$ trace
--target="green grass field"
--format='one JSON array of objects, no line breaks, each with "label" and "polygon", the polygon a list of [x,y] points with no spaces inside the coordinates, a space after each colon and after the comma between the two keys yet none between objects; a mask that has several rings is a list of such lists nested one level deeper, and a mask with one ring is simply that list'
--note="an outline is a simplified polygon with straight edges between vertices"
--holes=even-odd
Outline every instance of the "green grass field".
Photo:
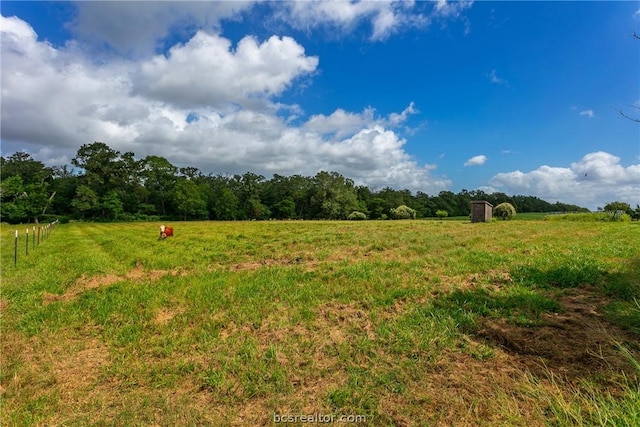
[{"label": "green grass field", "polygon": [[13,227],[2,225],[2,283],[0,300],[2,344],[0,381],[2,425],[272,425],[278,417],[311,414],[345,416],[356,424],[387,426],[466,425],[640,425],[640,223],[580,223],[531,220],[472,224],[467,221],[413,221],[313,222],[173,222],[176,235],[160,242],[156,223],[97,224],[81,223],[61,225],[26,257],[22,239],[17,268],[13,264]]}]

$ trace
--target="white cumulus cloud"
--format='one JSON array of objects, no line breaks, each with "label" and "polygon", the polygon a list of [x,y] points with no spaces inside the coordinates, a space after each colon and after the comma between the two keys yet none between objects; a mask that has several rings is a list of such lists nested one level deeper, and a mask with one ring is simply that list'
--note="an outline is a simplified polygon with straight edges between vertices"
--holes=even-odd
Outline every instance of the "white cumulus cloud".
[{"label": "white cumulus cloud", "polygon": [[181,31],[183,37],[190,37],[189,31],[197,29],[218,33],[224,20],[239,20],[257,4],[262,2],[262,8],[268,11],[265,23],[284,22],[288,25],[306,31],[326,28],[347,34],[361,24],[369,25],[370,29],[369,38],[373,41],[385,40],[391,35],[409,28],[426,27],[435,19],[444,20],[458,20],[462,13],[473,5],[473,1],[440,1],[433,3],[410,1],[342,1],[303,0],[275,2],[239,1],[84,1],[75,3],[76,10],[67,26],[85,45],[105,44],[118,53],[136,56],[146,56],[160,49],[174,31]]},{"label": "white cumulus cloud", "polygon": [[233,50],[229,40],[220,36],[199,32],[185,44],[172,47],[167,55],[158,55],[140,65],[139,81],[136,90],[148,97],[185,106],[212,106],[219,107],[231,103],[246,104],[260,99],[272,97],[279,94],[291,84],[295,78],[314,71],[318,64],[318,58],[306,56],[304,48],[290,37],[272,37],[260,44],[254,37],[244,37]]},{"label": "white cumulus cloud", "polygon": [[464,166],[471,166],[482,165],[486,162],[487,158],[485,155],[478,155],[471,158],[464,163]]},{"label": "white cumulus cloud", "polygon": [[491,185],[511,194],[522,194],[535,195],[545,200],[552,201],[561,201],[587,207],[593,210],[598,206],[602,206],[611,201],[623,201],[633,205],[640,204],[640,164],[632,165],[625,167],[620,164],[620,158],[610,153],[600,151],[586,154],[583,158],[567,167],[555,167],[544,165],[535,170],[528,172],[515,171],[506,173],[499,173],[490,180]]},{"label": "white cumulus cloud", "polygon": [[581,116],[585,116],[591,118],[595,117],[595,115],[594,111],[589,109],[590,110],[586,110],[580,111],[579,115]]},{"label": "white cumulus cloud", "polygon": [[274,173],[312,175],[322,170],[339,172],[360,184],[376,187],[389,186],[436,193],[452,185],[448,179],[434,175],[435,165],[419,163],[403,149],[406,142],[395,130],[417,111],[413,103],[400,112],[378,117],[373,108],[353,113],[340,108],[327,115],[318,114],[304,117],[298,107],[280,104],[277,98],[303,76],[311,78],[320,58],[306,55],[304,48],[291,37],[271,37],[262,41],[246,36],[233,48],[231,42],[217,34],[200,31],[184,43],[174,45],[166,55],[121,58],[100,64],[74,42],[59,48],[39,41],[33,29],[19,18],[1,18],[1,131],[3,155],[23,149],[49,165],[58,165],[73,158],[82,144],[100,141],[119,151],[133,151],[138,158],[159,154],[178,166],[195,166],[205,173],[242,173],[249,171],[269,176]]},{"label": "white cumulus cloud", "polygon": [[303,30],[309,30],[324,27],[343,32],[349,32],[362,22],[370,22],[371,29],[369,38],[374,41],[384,40],[394,33],[411,28],[424,28],[436,19],[443,20],[447,19],[451,20],[458,19],[464,11],[472,6],[473,1],[439,1],[431,6],[427,2],[405,1],[340,1],[304,0],[303,1],[285,2],[276,3],[282,8],[281,19],[286,20],[288,24]]}]

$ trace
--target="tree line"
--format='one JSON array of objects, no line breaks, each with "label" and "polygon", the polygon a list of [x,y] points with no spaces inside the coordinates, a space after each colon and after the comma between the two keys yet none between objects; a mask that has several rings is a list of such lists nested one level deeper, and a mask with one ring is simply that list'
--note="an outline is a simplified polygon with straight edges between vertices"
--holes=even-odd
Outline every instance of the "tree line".
[{"label": "tree line", "polygon": [[71,162],[74,169],[68,166],[48,167],[25,152],[18,152],[6,157],[0,157],[0,214],[3,221],[12,223],[41,222],[56,218],[63,222],[68,220],[115,221],[171,219],[182,220],[345,219],[354,212],[360,212],[370,219],[391,219],[399,206],[409,206],[418,218],[435,217],[437,211],[446,211],[448,216],[469,216],[471,200],[486,200],[495,205],[504,202],[511,203],[518,212],[571,212],[588,210],[575,205],[548,202],[533,196],[509,195],[499,192],[488,194],[480,190],[454,192],[442,191],[436,195],[386,188],[377,190],[355,185],[354,181],[335,172],[322,171],[311,177],[298,175],[284,176],[276,174],[270,179],[251,172],[242,175],[204,174],[196,167],[177,167],[163,157],[152,155],[137,160],[133,152],[120,153],[101,141],[82,145]]}]

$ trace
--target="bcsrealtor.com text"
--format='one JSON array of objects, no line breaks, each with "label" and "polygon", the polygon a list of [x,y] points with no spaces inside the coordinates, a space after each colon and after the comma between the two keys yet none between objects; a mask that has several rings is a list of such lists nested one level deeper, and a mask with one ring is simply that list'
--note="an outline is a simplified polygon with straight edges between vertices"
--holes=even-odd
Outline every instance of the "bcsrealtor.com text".
[{"label": "bcsrealtor.com text", "polygon": [[306,414],[281,414],[273,413],[273,423],[353,423],[366,423],[368,420],[366,415],[324,414],[320,413]]}]

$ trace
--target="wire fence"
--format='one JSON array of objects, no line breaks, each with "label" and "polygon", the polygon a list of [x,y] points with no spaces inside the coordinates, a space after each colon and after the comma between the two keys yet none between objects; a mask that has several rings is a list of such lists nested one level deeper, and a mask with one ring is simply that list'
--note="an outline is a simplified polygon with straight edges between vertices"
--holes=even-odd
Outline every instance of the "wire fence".
[{"label": "wire fence", "polygon": [[[33,251],[42,243],[48,239],[58,224],[58,220],[45,224],[47,225],[27,227],[24,233],[24,240],[20,235],[19,230],[15,229],[14,254],[14,266],[17,266],[19,255],[22,251],[20,241],[24,241],[24,255],[28,257],[30,249]],[[30,241],[31,243],[31,249],[30,246]]]}]

